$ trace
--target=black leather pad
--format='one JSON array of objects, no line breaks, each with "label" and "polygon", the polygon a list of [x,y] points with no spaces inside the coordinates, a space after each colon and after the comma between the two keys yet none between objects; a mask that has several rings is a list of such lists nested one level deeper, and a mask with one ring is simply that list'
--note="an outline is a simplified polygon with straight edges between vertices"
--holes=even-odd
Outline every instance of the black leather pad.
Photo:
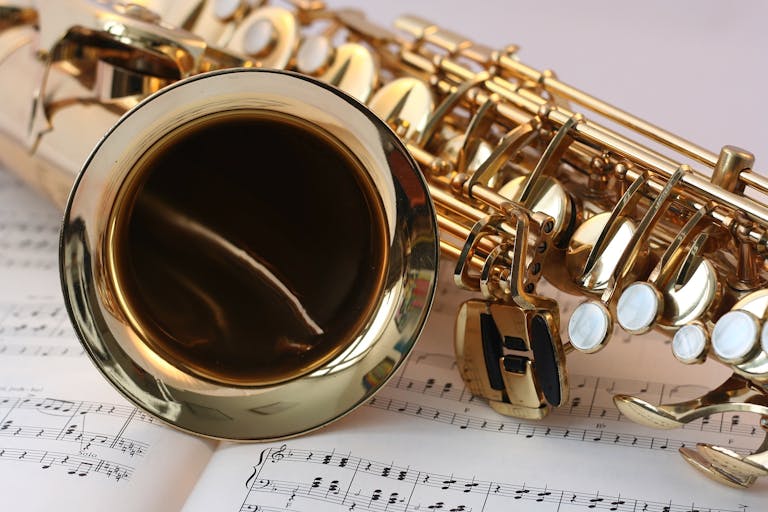
[{"label": "black leather pad", "polygon": [[557,361],[554,349],[552,336],[547,321],[540,315],[535,315],[531,322],[531,327],[530,340],[535,362],[535,371],[538,381],[539,386],[547,401],[552,405],[556,407],[560,405],[561,401],[560,378]]}]

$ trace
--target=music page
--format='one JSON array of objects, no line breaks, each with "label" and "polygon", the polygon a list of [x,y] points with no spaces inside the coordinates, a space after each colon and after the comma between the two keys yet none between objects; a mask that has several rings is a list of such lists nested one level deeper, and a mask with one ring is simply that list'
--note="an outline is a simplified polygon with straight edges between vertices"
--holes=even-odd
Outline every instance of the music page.
[{"label": "music page", "polygon": [[[674,402],[700,394],[725,378],[725,368],[716,364],[691,367],[676,362],[664,337],[630,337],[617,332],[606,350],[594,355],[568,354],[570,401],[541,422],[529,422],[499,415],[465,389],[455,366],[452,343],[455,308],[468,297],[447,283],[451,268],[443,268],[442,283],[428,327],[406,364],[373,400],[335,424],[301,438],[265,444],[217,444],[171,430],[138,410],[111,389],[83,353],[68,320],[60,293],[56,259],[60,214],[10,176],[0,172],[0,492],[3,510],[110,510],[267,511],[460,511],[529,510],[534,512],[595,510],[675,512],[709,511],[750,512],[768,510],[768,488],[762,480],[749,490],[734,490],[709,481],[687,465],[676,450],[703,441],[743,453],[759,445],[765,435],[756,418],[736,413],[698,419],[682,429],[665,431],[644,428],[625,420],[612,405],[612,395],[625,392],[653,402]],[[563,326],[575,300],[561,295]]]},{"label": "music page", "polygon": [[[616,393],[634,394],[652,402],[672,402],[698,395],[727,376],[717,364],[688,368],[675,360],[667,341],[660,336],[630,338],[617,332],[606,350],[594,355],[569,354],[570,401],[542,421],[532,422],[501,416],[467,392],[455,367],[452,344],[455,307],[466,297],[446,285],[439,294],[426,331],[404,367],[371,402],[329,427],[305,437],[262,445],[221,444],[183,509],[190,512],[213,510],[279,512],[342,511],[484,511],[568,512],[598,510],[633,512],[754,512],[768,510],[768,488],[763,481],[748,490],[735,490],[713,482],[694,470],[678,455],[678,448],[705,441],[742,452],[759,445],[765,435],[757,420],[733,414],[698,420],[681,429],[663,431],[640,427],[620,415],[611,402]],[[575,303],[571,298],[562,296],[564,323]]]},{"label": "music page", "polygon": [[57,262],[57,248],[61,214],[13,178],[0,169],[0,509],[11,511],[34,510],[179,510],[215,447],[212,443],[167,428],[128,403],[101,376],[84,353],[70,325],[60,292]]}]

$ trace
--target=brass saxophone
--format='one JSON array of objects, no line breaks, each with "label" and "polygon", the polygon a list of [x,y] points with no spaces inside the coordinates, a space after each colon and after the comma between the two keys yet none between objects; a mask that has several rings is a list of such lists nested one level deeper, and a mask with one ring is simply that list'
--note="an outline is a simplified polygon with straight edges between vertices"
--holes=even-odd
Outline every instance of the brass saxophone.
[{"label": "brass saxophone", "polygon": [[[213,0],[183,3],[160,0],[132,3],[72,0],[33,6],[0,6],[0,151],[4,163],[65,210],[59,259],[64,297],[77,334],[101,373],[133,403],[174,427],[200,435],[236,440],[268,440],[303,434],[331,422],[365,402],[393,375],[419,336],[432,301],[439,252],[455,261],[455,284],[480,294],[458,310],[455,339],[458,368],[469,389],[500,413],[535,420],[567,401],[566,353],[600,351],[618,328],[635,335],[655,330],[671,335],[673,356],[689,365],[714,357],[734,372],[721,386],[694,400],[658,406],[624,394],[614,398],[621,413],[644,425],[672,429],[714,412],[749,411],[768,426],[768,265],[768,208],[746,192],[768,193],[768,180],[755,171],[753,155],[730,145],[716,155],[522,63],[513,46],[496,51],[416,17],[402,16],[393,32],[369,21],[357,10],[328,10],[321,1],[303,0],[267,5],[265,1]],[[768,473],[768,439],[748,456],[706,444],[680,449],[686,461],[721,483],[744,488]],[[540,279],[584,299],[563,326],[557,302],[536,290]],[[637,135],[631,139],[593,120],[597,116],[611,120]],[[640,140],[658,141],[676,157],[662,155]]]}]

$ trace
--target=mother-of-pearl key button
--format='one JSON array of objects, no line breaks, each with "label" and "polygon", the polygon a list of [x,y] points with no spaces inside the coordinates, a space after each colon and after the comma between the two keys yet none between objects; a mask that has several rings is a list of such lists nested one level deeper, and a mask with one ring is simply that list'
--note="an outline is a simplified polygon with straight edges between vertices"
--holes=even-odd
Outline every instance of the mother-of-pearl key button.
[{"label": "mother-of-pearl key button", "polygon": [[693,323],[682,326],[675,334],[672,341],[672,348],[674,356],[680,361],[686,364],[690,364],[702,362],[706,356],[707,344],[707,334],[703,326]]},{"label": "mother-of-pearl key button", "polygon": [[579,305],[574,311],[569,321],[568,332],[571,344],[574,348],[587,353],[599,350],[604,344],[607,339],[611,322],[609,314],[607,310],[602,304],[595,302],[586,302]]},{"label": "mother-of-pearl key button", "polygon": [[214,4],[214,12],[217,17],[222,20],[226,20],[234,16],[241,4],[241,0],[216,0]]},{"label": "mother-of-pearl key button", "polygon": [[655,288],[650,284],[645,282],[637,282],[630,285],[622,292],[617,305],[617,321],[627,332],[640,334],[649,330],[657,318],[660,308],[660,300],[659,295]]},{"label": "mother-of-pearl key button", "polygon": [[753,314],[743,310],[735,310],[727,313],[718,320],[712,332],[712,347],[718,358],[728,363],[740,363],[750,356],[754,350],[760,331],[759,322]]},{"label": "mother-of-pearl key button", "polygon": [[296,66],[299,71],[303,73],[312,75],[324,72],[333,55],[333,48],[331,42],[327,37],[320,35],[311,36],[304,40],[298,50],[296,57]]},{"label": "mother-of-pearl key button", "polygon": [[243,40],[243,46],[246,54],[253,56],[261,56],[272,48],[275,44],[278,35],[274,25],[270,19],[260,19],[253,22],[247,30]]}]

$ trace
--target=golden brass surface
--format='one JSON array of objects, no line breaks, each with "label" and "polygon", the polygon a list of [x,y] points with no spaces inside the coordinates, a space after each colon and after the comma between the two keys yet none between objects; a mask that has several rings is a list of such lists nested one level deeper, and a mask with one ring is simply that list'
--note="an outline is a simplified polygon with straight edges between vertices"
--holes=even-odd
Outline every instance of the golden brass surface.
[{"label": "golden brass surface", "polygon": [[368,104],[372,111],[389,123],[398,126],[398,133],[406,139],[412,139],[419,138],[424,131],[434,106],[432,94],[426,83],[414,78],[399,78],[383,86],[377,91]]},{"label": "golden brass surface", "polygon": [[[226,48],[231,51],[254,58],[257,66],[269,68],[284,68],[295,53],[299,39],[298,24],[294,16],[289,10],[279,7],[266,7],[254,11],[244,19],[226,44]],[[269,37],[255,37],[254,31],[268,31]],[[265,40],[264,44],[258,44]]]},{"label": "golden brass surface", "polygon": [[[134,328],[151,348],[177,367],[211,381],[243,386],[266,386],[305,375],[339,355],[370,317],[379,297],[388,250],[383,211],[377,193],[353,157],[326,134],[315,133],[299,119],[246,111],[201,118],[170,134],[135,166],[131,181],[112,213],[115,220],[114,247],[109,257],[116,262],[112,285]],[[272,193],[283,181],[283,173],[301,181],[304,186],[293,189],[294,207],[283,211],[282,198]],[[256,165],[244,165],[237,155],[243,146],[263,156]],[[317,253],[311,258],[299,257],[308,248]],[[217,180],[210,180],[211,169],[216,169]],[[272,218],[268,226],[259,221]],[[280,168],[280,173],[262,171]]]},{"label": "golden brass surface", "polygon": [[[66,0],[39,8],[0,6],[0,97],[0,159],[66,211],[60,255],[64,295],[76,332],[100,371],[128,399],[172,426],[201,435],[238,440],[267,440],[302,434],[327,424],[365,402],[393,375],[417,339],[430,309],[439,252],[456,261],[455,284],[483,295],[464,303],[457,314],[455,343],[459,370],[469,389],[501,413],[536,420],[567,401],[567,351],[597,352],[612,338],[614,317],[633,337],[652,329],[673,335],[692,326],[703,351],[675,352],[684,364],[714,358],[734,372],[721,386],[691,401],[656,405],[624,394],[614,398],[619,411],[634,421],[657,428],[678,428],[698,417],[731,411],[753,412],[762,428],[768,420],[768,184],[748,151],[729,145],[714,153],[596,98],[521,60],[514,45],[496,51],[415,16],[402,16],[390,31],[352,9],[332,10],[319,1],[139,2],[143,5],[83,0]],[[768,473],[768,439],[750,455],[704,444],[680,450],[687,462],[718,482],[745,488]],[[563,292],[585,299],[579,321],[562,328],[558,303],[536,289],[542,277]],[[645,316],[621,316],[627,303]],[[564,332],[588,336],[580,346]],[[623,127],[620,133],[601,122],[607,119]]]}]

